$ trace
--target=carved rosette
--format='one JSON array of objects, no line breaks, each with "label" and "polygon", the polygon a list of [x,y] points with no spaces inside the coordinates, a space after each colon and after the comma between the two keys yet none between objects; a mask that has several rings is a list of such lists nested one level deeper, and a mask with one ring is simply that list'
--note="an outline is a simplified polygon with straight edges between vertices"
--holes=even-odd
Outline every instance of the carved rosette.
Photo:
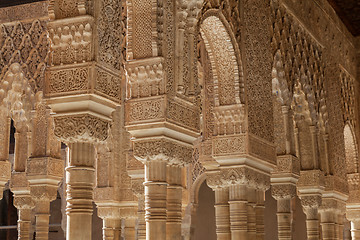
[{"label": "carved rosette", "polygon": [[76,114],[78,115],[59,116],[55,116],[54,120],[55,124],[55,134],[61,141],[66,142],[92,142],[103,141],[107,139],[108,135],[108,130],[110,125],[109,121],[103,119],[89,114]]}]

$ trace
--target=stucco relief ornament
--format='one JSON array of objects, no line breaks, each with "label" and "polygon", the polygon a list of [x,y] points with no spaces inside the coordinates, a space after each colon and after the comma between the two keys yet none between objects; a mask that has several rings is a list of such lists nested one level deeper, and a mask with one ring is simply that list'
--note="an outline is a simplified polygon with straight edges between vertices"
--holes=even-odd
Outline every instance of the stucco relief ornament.
[{"label": "stucco relief ornament", "polygon": [[77,115],[65,116],[54,117],[55,127],[55,134],[61,141],[68,142],[90,142],[104,141],[107,140],[110,123],[107,121],[91,115],[85,114],[81,114]]}]

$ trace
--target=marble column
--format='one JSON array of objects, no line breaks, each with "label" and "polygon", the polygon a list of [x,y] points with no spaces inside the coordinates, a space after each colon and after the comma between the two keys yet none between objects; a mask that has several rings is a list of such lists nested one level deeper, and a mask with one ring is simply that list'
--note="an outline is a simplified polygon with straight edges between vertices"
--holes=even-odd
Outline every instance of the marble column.
[{"label": "marble column", "polygon": [[258,190],[257,191],[257,202],[255,207],[256,219],[256,239],[259,240],[263,240],[265,236],[264,214],[265,208],[265,191],[264,189],[260,189]]},{"label": "marble column", "polygon": [[14,197],[14,205],[18,210],[18,219],[17,223],[18,231],[18,240],[31,240],[30,236],[31,220],[32,210],[34,206],[34,204],[30,196],[16,196],[18,197]]},{"label": "marble column", "polygon": [[167,184],[168,182],[167,191],[167,221],[166,225],[167,239],[170,240],[181,240],[182,238],[181,232],[182,214],[182,171],[182,167],[179,165],[169,165],[167,168]]},{"label": "marble column", "polygon": [[138,221],[137,234],[138,240],[145,240],[146,238],[146,227],[145,216],[144,199],[144,195],[138,195]]},{"label": "marble column", "polygon": [[247,216],[248,212],[247,199],[247,187],[244,185],[237,184],[239,185],[230,185],[229,190],[229,194],[230,216],[230,222],[231,238],[232,240],[243,239],[248,239],[248,227],[247,223],[248,219]]},{"label": "marble column", "polygon": [[[234,204],[229,209],[229,189],[226,187],[217,187],[219,188],[215,188],[215,211],[216,225],[216,229],[217,239],[220,240],[230,240],[232,235],[230,231],[230,211],[235,212],[238,210],[238,205]],[[231,202],[230,201],[230,206],[231,206]]]},{"label": "marble column", "polygon": [[136,228],[135,230],[136,224],[136,218],[134,215],[133,217],[129,217],[125,218],[124,236],[125,240],[135,240],[136,234]]},{"label": "marble column", "polygon": [[296,195],[296,186],[293,184],[287,183],[289,184],[277,184],[272,186],[272,195],[277,201],[277,211],[278,233],[278,240],[292,240],[292,221],[291,202],[292,198]]},{"label": "marble column", "polygon": [[324,209],[326,210],[322,210],[318,211],[320,212],[322,239],[325,240],[330,240],[339,239],[337,238],[336,237],[336,230],[335,215],[337,214],[333,213],[336,211],[333,209]]},{"label": "marble column", "polygon": [[146,226],[146,236],[147,240],[166,240],[166,228],[167,210],[166,212],[167,184],[166,179],[167,165],[165,161],[157,160],[150,160],[145,162],[145,180],[144,184],[145,188],[145,206],[146,214],[145,212]]},{"label": "marble column", "polygon": [[254,188],[248,188],[247,191],[248,202],[247,205],[247,210],[248,232],[248,239],[251,240],[255,240],[256,238],[256,216],[255,207],[257,198],[256,193],[256,189]]},{"label": "marble column", "polygon": [[319,231],[319,222],[318,209],[321,202],[321,196],[317,195],[319,196],[303,196],[301,197],[301,201],[304,212],[306,216],[307,237],[308,240],[319,240],[320,236]]},{"label": "marble column", "polygon": [[67,223],[66,240],[87,240],[91,239],[92,228],[93,200],[93,193],[95,181],[95,170],[94,168],[95,152],[94,146],[90,143],[83,142],[69,143],[70,154],[68,166],[66,168],[67,202],[66,210],[67,216]]}]

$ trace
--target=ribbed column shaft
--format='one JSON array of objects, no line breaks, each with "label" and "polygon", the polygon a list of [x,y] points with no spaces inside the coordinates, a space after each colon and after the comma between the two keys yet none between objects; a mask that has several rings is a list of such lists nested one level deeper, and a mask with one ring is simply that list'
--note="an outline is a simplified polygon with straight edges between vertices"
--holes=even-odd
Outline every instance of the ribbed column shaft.
[{"label": "ribbed column shaft", "polygon": [[91,239],[93,206],[92,204],[93,200],[93,192],[95,181],[95,171],[94,167],[95,155],[95,150],[93,145],[89,143],[72,143],[70,146],[70,156],[68,166],[66,169],[67,199],[66,213],[67,215],[67,223],[66,240],[87,240]]},{"label": "ribbed column shaft", "polygon": [[146,240],[166,240],[166,224],[167,214],[166,210],[167,204],[166,202],[167,198],[166,165],[166,161],[148,161],[145,165],[145,204],[146,234]]},{"label": "ribbed column shaft", "polygon": [[229,205],[228,201],[229,199],[229,193],[228,189],[224,187],[225,188],[216,188],[215,191],[215,209],[216,225],[216,229],[217,239],[220,240],[229,240],[231,239],[230,226]]},{"label": "ribbed column shaft", "polygon": [[167,184],[168,182],[167,191],[167,221],[166,225],[167,239],[170,240],[182,240],[181,232],[182,212],[182,177],[181,166],[175,165],[171,165],[167,167]]}]

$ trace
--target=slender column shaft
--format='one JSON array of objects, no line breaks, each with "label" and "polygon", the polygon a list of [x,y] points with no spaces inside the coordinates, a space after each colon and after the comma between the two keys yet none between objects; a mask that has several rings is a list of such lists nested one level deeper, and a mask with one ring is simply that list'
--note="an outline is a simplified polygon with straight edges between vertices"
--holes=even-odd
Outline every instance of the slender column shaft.
[{"label": "slender column shaft", "polygon": [[265,194],[263,190],[257,190],[257,203],[255,207],[256,217],[256,239],[259,240],[263,240],[265,236],[264,221],[265,200]]},{"label": "slender column shaft", "polygon": [[342,214],[338,214],[337,219],[338,219],[337,224],[337,228],[336,235],[336,239],[343,240],[344,236],[344,215]]},{"label": "slender column shaft", "polygon": [[114,224],[114,220],[113,219],[105,218],[103,220],[103,229],[102,227],[103,235],[103,240],[114,240],[115,234]]},{"label": "slender column shaft", "polygon": [[122,226],[121,219],[114,219],[114,240],[121,240],[121,230]]},{"label": "slender column shaft", "polygon": [[68,166],[66,169],[67,197],[67,204],[66,208],[67,220],[66,240],[87,240],[91,239],[93,206],[92,204],[93,198],[93,191],[95,180],[95,171],[94,167],[95,151],[93,145],[89,143],[72,143],[70,146],[70,157]]},{"label": "slender column shaft", "polygon": [[168,240],[182,240],[181,232],[182,210],[182,200],[181,171],[181,166],[172,165],[167,167],[167,180],[168,184],[167,191],[167,237]]},{"label": "slender column shaft", "polygon": [[216,229],[217,239],[220,240],[231,240],[230,227],[229,205],[228,201],[229,199],[229,193],[228,189],[224,187],[225,188],[216,188],[215,191],[215,209],[216,225]]},{"label": "slender column shaft", "polygon": [[167,217],[166,208],[167,186],[166,179],[166,161],[147,161],[145,165],[145,209],[146,213],[145,217],[146,221],[146,240],[166,240],[166,221]]},{"label": "slender column shaft", "polygon": [[19,213],[18,220],[17,225],[18,223],[18,240],[30,240],[30,236],[31,218],[31,209],[19,209]]},{"label": "slender column shaft", "polygon": [[318,213],[317,208],[306,208],[305,211],[306,216],[306,220],[307,234],[308,240],[319,240],[319,226]]},{"label": "slender column shaft", "polygon": [[292,230],[290,229],[292,228],[291,223],[291,199],[289,198],[279,198],[277,201],[277,210],[278,230],[278,236],[279,240],[288,240],[292,239],[291,234]]},{"label": "slender column shaft", "polygon": [[336,236],[336,226],[335,222],[333,209],[329,209],[331,210],[324,210],[320,212],[321,219],[322,237],[323,240],[332,240],[337,239]]},{"label": "slender column shaft", "polygon": [[144,196],[142,195],[138,197],[139,201],[138,208],[138,221],[137,234],[138,240],[145,240],[146,238],[146,225],[145,218],[144,201]]},{"label": "slender column shaft", "polygon": [[233,240],[248,239],[247,210],[248,212],[247,206],[246,193],[247,189],[245,185],[233,185],[229,187],[229,191],[230,219],[231,239]]},{"label": "slender column shaft", "polygon": [[314,169],[318,169],[319,168],[318,159],[318,155],[317,150],[318,152],[317,143],[317,130],[315,126],[310,126],[311,137],[312,141],[312,145],[313,159],[314,162],[313,163]]},{"label": "slender column shaft", "polygon": [[256,238],[256,216],[255,207],[254,209],[256,202],[256,190],[253,188],[248,188],[247,192],[248,200],[247,208],[248,212],[247,216],[248,224],[248,239],[251,240],[255,240]]},{"label": "slender column shaft", "polygon": [[360,220],[356,220],[358,221],[352,221],[351,224],[351,234],[352,240],[360,240]]},{"label": "slender column shaft", "polygon": [[130,217],[125,219],[125,223],[124,234],[125,240],[135,240],[136,234],[135,228],[136,222],[136,218],[134,217]]},{"label": "slender column shaft", "polygon": [[38,201],[35,209],[36,225],[35,230],[36,228],[36,240],[48,240],[49,231],[49,227],[50,207],[50,202],[49,200],[45,200],[43,201]]}]

